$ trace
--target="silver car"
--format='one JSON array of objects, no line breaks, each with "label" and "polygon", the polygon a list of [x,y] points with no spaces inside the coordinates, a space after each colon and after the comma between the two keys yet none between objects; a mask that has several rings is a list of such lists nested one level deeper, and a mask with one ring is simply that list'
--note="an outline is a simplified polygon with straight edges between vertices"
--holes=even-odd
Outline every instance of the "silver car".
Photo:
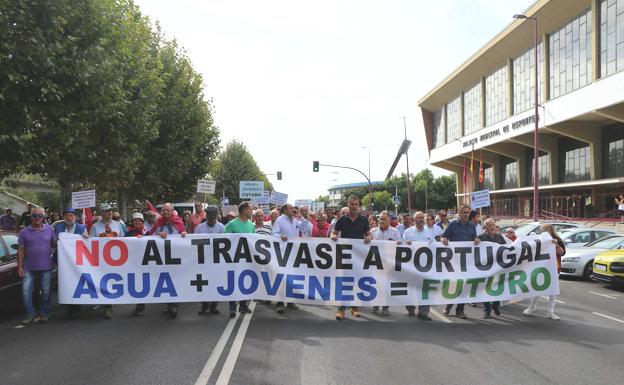
[{"label": "silver car", "polygon": [[558,234],[561,230],[582,227],[576,223],[568,222],[545,221],[543,222],[530,222],[516,228],[515,232],[518,237],[528,235],[538,234],[540,225],[544,224],[548,224],[552,225]]},{"label": "silver car", "polygon": [[562,240],[565,242],[567,250],[581,247],[606,236],[616,234],[612,230],[596,228],[574,228],[562,230],[558,233]]},{"label": "silver car", "polygon": [[568,250],[561,260],[561,275],[582,277],[585,279],[590,279],[592,272],[592,268],[594,257],[598,254],[604,251],[624,248],[624,235],[610,235],[581,247]]}]

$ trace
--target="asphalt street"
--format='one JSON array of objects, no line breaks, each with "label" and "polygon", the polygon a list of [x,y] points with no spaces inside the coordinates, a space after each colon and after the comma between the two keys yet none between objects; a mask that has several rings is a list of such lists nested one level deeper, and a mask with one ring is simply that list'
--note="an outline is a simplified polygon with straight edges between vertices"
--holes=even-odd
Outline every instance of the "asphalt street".
[{"label": "asphalt street", "polygon": [[304,306],[281,315],[275,313],[273,304],[252,303],[253,314],[228,320],[225,304],[220,304],[221,315],[197,315],[199,304],[181,304],[177,320],[172,320],[162,313],[163,305],[149,305],[143,317],[132,316],[133,305],[115,306],[113,320],[102,319],[100,311],[85,308],[76,319],[65,319],[63,306],[55,306],[51,322],[19,328],[20,308],[0,317],[0,384],[27,384],[302,384],[611,384],[620,383],[624,369],[624,292],[599,283],[562,279],[556,312],[562,317],[561,321],[546,320],[546,300],[542,299],[535,317],[525,317],[522,313],[527,301],[504,305],[501,316],[489,320],[481,319],[482,308],[467,306],[468,320],[442,316],[442,307],[433,307],[433,322],[427,323],[408,316],[403,308],[391,308],[391,316],[378,315],[365,308],[360,319],[349,317],[341,322],[334,320],[335,308],[327,306]]}]

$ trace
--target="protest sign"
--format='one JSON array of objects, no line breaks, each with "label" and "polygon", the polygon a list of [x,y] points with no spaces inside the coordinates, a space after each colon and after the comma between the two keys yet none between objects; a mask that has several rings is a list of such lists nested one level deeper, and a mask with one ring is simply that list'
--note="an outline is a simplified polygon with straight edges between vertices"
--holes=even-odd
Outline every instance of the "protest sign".
[{"label": "protest sign", "polygon": [[294,206],[301,207],[305,207],[303,206],[310,208],[312,207],[313,201],[309,199],[296,199],[295,202]]},{"label": "protest sign", "polygon": [[244,199],[258,198],[263,196],[264,192],[264,181],[239,181],[239,198]]},{"label": "protest sign", "polygon": [[64,233],[59,242],[59,297],[62,304],[104,304],[221,301],[257,299],[265,300],[338,305],[429,305],[507,300],[559,293],[555,248],[548,234],[523,237],[511,244],[503,245],[485,242],[476,246],[471,242],[455,242],[445,246],[441,243],[415,242],[409,245],[388,241],[372,241],[367,245],[361,240],[340,239],[336,242],[325,238],[296,238],[283,241],[279,238],[252,234],[195,234],[184,237],[88,238]]},{"label": "protest sign", "polygon": [[259,197],[256,197],[252,198],[252,205],[256,206],[261,205],[269,204],[271,192],[266,190],[263,192],[263,196]]},{"label": "protest sign", "polygon": [[271,194],[269,203],[274,204],[281,206],[287,203],[288,198],[288,194],[281,193],[279,192],[273,191]]},{"label": "protest sign", "polygon": [[215,192],[216,186],[216,182],[212,180],[198,180],[197,187],[197,192],[200,193],[214,194]]},{"label": "protest sign", "polygon": [[84,191],[72,192],[72,208],[77,209],[96,207],[96,190],[86,190]]},{"label": "protest sign", "polygon": [[480,190],[482,191],[471,192],[470,195],[471,204],[470,205],[472,209],[476,209],[490,206],[490,190]]}]

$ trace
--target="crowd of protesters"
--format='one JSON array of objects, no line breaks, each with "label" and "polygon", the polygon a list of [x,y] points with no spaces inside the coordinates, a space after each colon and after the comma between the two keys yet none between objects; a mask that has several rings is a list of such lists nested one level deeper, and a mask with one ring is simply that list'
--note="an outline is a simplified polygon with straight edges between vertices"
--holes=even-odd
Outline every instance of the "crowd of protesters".
[{"label": "crowd of protesters", "polygon": [[[101,203],[97,215],[87,218],[68,207],[61,215],[30,205],[17,221],[8,208],[0,220],[3,229],[14,231],[19,228],[18,273],[23,279],[22,295],[26,314],[22,324],[27,325],[37,321],[46,322],[50,316],[50,284],[56,243],[61,233],[77,234],[86,237],[140,237],[152,235],[166,238],[170,235],[233,233],[253,233],[280,238],[285,241],[292,238],[311,237],[362,239],[366,244],[373,240],[392,241],[409,245],[413,242],[439,242],[447,246],[449,242],[466,241],[477,245],[481,242],[512,243],[516,238],[513,228],[507,228],[502,232],[493,218],[481,218],[481,214],[467,206],[460,207],[457,220],[450,221],[446,210],[440,210],[436,213],[418,211],[414,214],[396,215],[386,211],[377,214],[363,215],[358,197],[350,196],[346,207],[339,210],[331,209],[312,211],[308,208],[286,204],[267,213],[245,201],[238,206],[238,214],[233,212],[221,213],[218,208],[196,202],[193,211],[177,212],[172,203],[164,203],[159,210],[152,206],[143,212],[134,212],[127,225],[109,203]],[[431,321],[429,305],[406,305],[407,314],[424,321]],[[565,252],[565,245],[550,225],[542,224],[541,230],[550,234],[556,244],[558,265]],[[233,318],[238,313],[250,313],[248,300],[228,303],[229,316]],[[483,318],[501,314],[500,302],[483,303]],[[218,302],[202,302],[198,314],[219,314]],[[41,304],[38,314],[33,306],[32,294],[35,284],[41,288]],[[547,318],[560,320],[554,312],[555,296],[549,296]],[[279,314],[288,309],[297,309],[296,304],[277,302],[275,308]],[[177,303],[167,303],[164,312],[174,319],[177,315]],[[465,304],[456,304],[455,316],[466,319]],[[532,299],[524,314],[529,316],[535,312],[538,297]],[[390,315],[389,306],[375,307],[371,311],[386,316]],[[72,317],[81,310],[81,305],[69,305],[66,314]],[[109,319],[113,316],[113,305],[103,305],[103,315]],[[144,303],[135,306],[134,315],[141,316],[147,311]],[[337,309],[336,320],[344,320],[347,309],[342,306]],[[361,317],[359,307],[349,307],[352,317]],[[454,305],[447,305],[442,314],[449,315]],[[91,306],[95,310],[101,306]]]}]

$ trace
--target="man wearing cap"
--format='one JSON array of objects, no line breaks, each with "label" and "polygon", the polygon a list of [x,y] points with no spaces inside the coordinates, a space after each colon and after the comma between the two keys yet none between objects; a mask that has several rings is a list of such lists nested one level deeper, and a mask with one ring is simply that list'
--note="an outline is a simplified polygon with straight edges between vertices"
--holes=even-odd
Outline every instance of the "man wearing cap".
[{"label": "man wearing cap", "polygon": [[85,225],[78,223],[76,219],[76,213],[74,208],[68,208],[63,211],[63,221],[57,222],[54,229],[58,240],[59,235],[64,233],[71,234],[77,234],[82,235],[85,239],[89,236]]},{"label": "man wearing cap", "polygon": [[[89,233],[89,237],[123,237],[124,233],[121,223],[112,219],[113,214],[112,207],[109,203],[101,203],[99,207],[101,218],[97,222],[93,224]],[[104,316],[107,320],[112,318],[112,305],[104,305]]]},{"label": "man wearing cap", "polygon": [[[32,208],[30,218],[33,222],[20,231],[18,238],[18,274],[22,279],[22,297],[27,317],[21,322],[25,326],[38,321],[45,322],[49,320],[51,305],[51,273],[53,266],[52,256],[53,250],[56,245],[56,237],[53,228],[49,225],[43,223],[44,217],[44,211],[41,207]],[[41,300],[40,317],[37,317],[32,299],[33,285],[34,287],[37,280],[42,292]]]},{"label": "man wearing cap", "polygon": [[145,220],[143,215],[139,212],[135,212],[132,216],[131,223],[132,227],[125,232],[125,237],[141,237],[147,234],[147,230],[145,227]]},{"label": "man wearing cap", "polygon": [[[224,233],[225,226],[217,220],[218,212],[215,207],[208,207],[205,212],[206,221],[198,225],[195,229],[194,234],[219,234]],[[219,314],[219,311],[217,310],[218,302],[202,302],[200,310],[198,313],[199,315],[210,314]]]},{"label": "man wearing cap", "polygon": [[[143,216],[144,215],[138,212],[133,213],[131,223],[132,227],[125,232],[125,237],[134,237],[138,238],[142,237],[148,233],[144,225],[145,221]],[[146,304],[137,304],[135,308],[134,315],[137,316],[142,316],[145,312]]]},{"label": "man wearing cap", "polygon": [[5,210],[5,214],[3,214],[0,218],[0,231],[15,231],[17,227],[17,222],[15,218],[12,214],[12,209],[8,207]]}]

